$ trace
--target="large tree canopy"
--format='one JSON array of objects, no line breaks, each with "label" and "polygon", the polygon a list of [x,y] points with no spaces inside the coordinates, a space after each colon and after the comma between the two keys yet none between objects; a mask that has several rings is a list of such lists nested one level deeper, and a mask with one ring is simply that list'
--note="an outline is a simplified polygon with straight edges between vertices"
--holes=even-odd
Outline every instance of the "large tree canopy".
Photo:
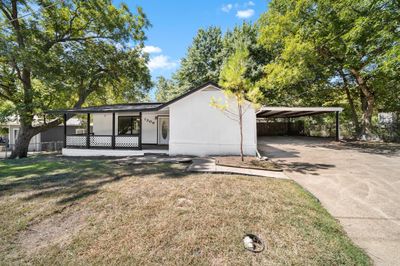
[{"label": "large tree canopy", "polygon": [[157,99],[162,99],[167,100],[177,96],[189,89],[209,81],[218,82],[221,74],[222,66],[239,48],[244,48],[248,51],[248,55],[245,59],[246,63],[246,71],[245,76],[254,82],[262,77],[263,73],[263,67],[270,59],[263,46],[257,43],[258,35],[258,31],[257,26],[245,22],[242,24],[234,27],[233,30],[228,30],[223,36],[220,29],[215,27],[210,27],[206,29],[200,29],[197,34],[188,50],[186,55],[181,61],[181,66],[173,76],[171,80],[167,80],[164,78],[158,79],[156,95]]},{"label": "large tree canopy", "polygon": [[189,89],[200,85],[209,81],[218,82],[220,72],[224,57],[223,48],[222,33],[220,28],[214,26],[204,29],[199,29],[187,51],[185,57],[181,59],[181,63],[180,67],[173,75],[171,80],[168,80],[162,77],[157,79],[156,86],[157,87],[156,96],[157,100],[169,100],[183,93]]},{"label": "large tree canopy", "polygon": [[194,38],[191,45],[188,49],[186,56],[181,61],[180,69],[175,74],[175,78],[178,82],[178,86],[184,90],[186,90],[194,86],[210,81],[218,82],[219,75],[223,60],[223,56],[222,52],[223,48],[222,39],[222,33],[220,28],[216,27],[210,27],[206,29],[200,29]]},{"label": "large tree canopy", "polygon": [[132,14],[125,4],[115,8],[110,0],[84,0],[45,1],[0,0],[0,99],[12,103],[20,118],[21,126],[16,148],[11,157],[26,157],[29,140],[38,133],[60,123],[59,119],[40,125],[32,125],[33,118],[49,108],[78,107],[89,101],[94,102],[98,101],[109,102],[113,99],[137,99],[144,95],[150,86],[150,76],[146,65],[148,58],[141,51],[145,37],[144,30],[150,25],[140,7]]},{"label": "large tree canopy", "polygon": [[[358,134],[363,137],[368,137],[372,134],[371,119],[377,106],[382,107],[389,111],[399,109],[400,103],[400,95],[398,81],[398,75],[400,68],[400,50],[399,46],[400,36],[400,7],[398,1],[392,0],[365,0],[361,1],[341,0],[276,0],[271,2],[269,9],[260,19],[260,37],[259,41],[272,55],[274,59],[264,67],[264,76],[259,84],[265,89],[265,95],[271,90],[283,95],[302,93],[308,89],[312,98],[317,96],[323,99],[324,93],[339,96],[335,90],[328,93],[329,89],[340,87],[346,96],[349,105],[353,113],[353,118],[356,128],[358,121],[356,109],[358,105],[362,116]],[[391,105],[386,105],[388,96],[391,100]]]},{"label": "large tree canopy", "polygon": [[167,101],[177,97],[179,92],[179,90],[177,90],[177,87],[173,80],[171,80],[167,79],[162,76],[158,76],[155,84],[157,89],[156,92],[156,100],[159,102],[167,102]]}]

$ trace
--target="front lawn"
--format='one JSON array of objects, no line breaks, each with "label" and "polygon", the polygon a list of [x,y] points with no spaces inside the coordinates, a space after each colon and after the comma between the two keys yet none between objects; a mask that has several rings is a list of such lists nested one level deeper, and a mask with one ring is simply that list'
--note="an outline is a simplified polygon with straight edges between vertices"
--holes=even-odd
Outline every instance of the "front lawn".
[{"label": "front lawn", "polygon": [[[82,264],[199,265],[269,265],[273,264],[332,265],[362,265],[371,264],[368,256],[351,242],[337,222],[321,206],[315,198],[291,181],[235,175],[196,174],[184,172],[186,164],[159,164],[137,165],[114,159],[77,159],[43,156],[19,160],[0,160],[0,264]],[[263,253],[253,254],[243,248],[242,238],[245,233],[255,233],[267,243]]]}]

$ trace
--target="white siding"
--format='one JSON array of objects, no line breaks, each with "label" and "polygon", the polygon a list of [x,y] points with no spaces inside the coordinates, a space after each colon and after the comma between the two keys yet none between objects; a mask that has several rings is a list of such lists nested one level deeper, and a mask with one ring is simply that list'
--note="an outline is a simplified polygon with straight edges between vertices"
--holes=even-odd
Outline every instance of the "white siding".
[{"label": "white siding", "polygon": [[[142,112],[142,143],[149,144],[157,144],[157,117],[158,113],[154,112]],[[93,120],[93,127],[92,132],[96,135],[112,135],[112,113],[96,113],[92,114]],[[139,113],[125,112],[127,113],[116,113],[115,118],[115,134],[118,135],[118,116],[139,116]]]},{"label": "white siding", "polygon": [[153,112],[149,113],[143,113],[142,116],[142,143],[147,144],[157,144],[157,118],[156,113]]},{"label": "white siding", "polygon": [[[227,101],[229,105],[229,110],[237,114],[237,106],[235,100],[226,97],[222,91],[209,86],[202,90],[196,92],[174,103],[169,106],[170,114],[170,131],[169,154],[174,155],[180,154],[201,156],[210,155],[239,154],[240,150],[240,139],[239,126],[238,122],[233,119],[228,117],[228,114],[215,107],[210,105],[212,98],[223,102]],[[246,111],[243,118],[244,153],[248,155],[255,155],[257,139],[256,132],[256,114],[255,110],[251,104],[247,104]]]},{"label": "white siding", "polygon": [[[96,114],[92,114],[93,118],[93,128],[92,130],[95,135],[112,135],[112,113],[94,113]],[[117,126],[117,115],[116,117],[116,128]],[[117,127],[116,130],[117,132]]]}]

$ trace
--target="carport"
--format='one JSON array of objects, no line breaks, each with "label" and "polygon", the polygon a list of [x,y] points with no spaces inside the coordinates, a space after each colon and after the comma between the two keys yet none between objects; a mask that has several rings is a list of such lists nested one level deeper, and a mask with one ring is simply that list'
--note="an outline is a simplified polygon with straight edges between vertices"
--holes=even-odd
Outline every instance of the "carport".
[{"label": "carport", "polygon": [[339,115],[344,109],[340,107],[275,107],[263,106],[256,114],[258,119],[277,118],[286,118],[288,122],[288,128],[290,125],[290,118],[296,118],[316,115],[330,113],[335,113],[336,117],[335,122],[335,138],[338,142],[340,137],[339,120]]}]

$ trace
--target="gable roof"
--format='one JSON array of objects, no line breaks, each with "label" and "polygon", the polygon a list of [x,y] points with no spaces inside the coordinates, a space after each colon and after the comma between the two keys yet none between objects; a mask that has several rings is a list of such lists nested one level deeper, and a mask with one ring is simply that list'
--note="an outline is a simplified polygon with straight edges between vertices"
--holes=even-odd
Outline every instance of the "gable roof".
[{"label": "gable roof", "polygon": [[196,92],[209,86],[213,86],[221,90],[221,88],[215,83],[211,81],[209,81],[197,87],[193,88],[189,90],[183,94],[163,104],[163,106],[159,108],[161,109],[186,97]]},{"label": "gable roof", "polygon": [[197,87],[193,88],[189,90],[183,94],[167,102],[163,103],[156,102],[140,103],[115,104],[111,105],[106,105],[96,106],[77,108],[68,109],[50,110],[45,113],[54,113],[52,114],[61,113],[99,113],[122,112],[132,112],[153,111],[157,111],[162,109],[206,87],[211,85],[217,88],[217,89],[221,89],[216,83],[212,82],[207,82]]}]

